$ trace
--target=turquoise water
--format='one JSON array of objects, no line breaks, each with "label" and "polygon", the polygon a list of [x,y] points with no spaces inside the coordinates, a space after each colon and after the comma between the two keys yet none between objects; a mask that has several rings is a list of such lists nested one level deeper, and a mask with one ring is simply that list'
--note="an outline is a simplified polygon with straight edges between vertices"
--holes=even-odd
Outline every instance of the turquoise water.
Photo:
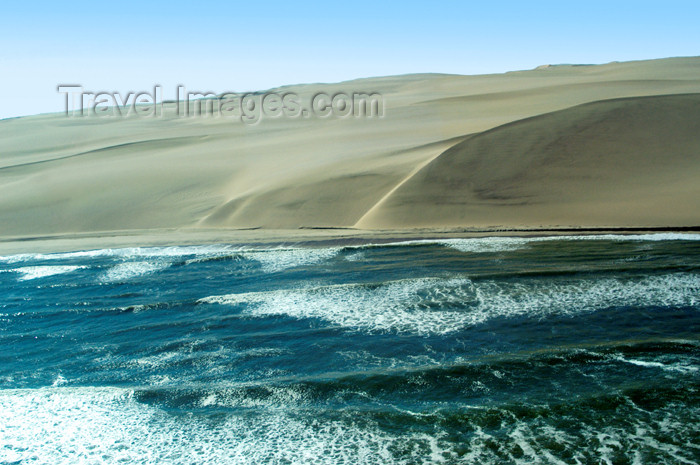
[{"label": "turquoise water", "polygon": [[317,248],[225,245],[101,250],[55,254],[28,254],[0,257],[0,464],[160,463],[352,463],[698,463],[700,452],[700,236],[663,234],[634,236],[463,239]]}]

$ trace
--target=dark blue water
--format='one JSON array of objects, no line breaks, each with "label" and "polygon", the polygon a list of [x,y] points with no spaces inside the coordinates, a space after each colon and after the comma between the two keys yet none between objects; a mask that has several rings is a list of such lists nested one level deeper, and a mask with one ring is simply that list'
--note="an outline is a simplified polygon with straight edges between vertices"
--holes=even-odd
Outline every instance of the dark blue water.
[{"label": "dark blue water", "polygon": [[670,234],[653,236],[606,236],[594,238],[470,239],[324,248],[254,248],[235,245],[102,250],[62,254],[30,254],[0,257],[0,463],[183,463],[480,463],[698,463],[700,452],[700,236]]}]

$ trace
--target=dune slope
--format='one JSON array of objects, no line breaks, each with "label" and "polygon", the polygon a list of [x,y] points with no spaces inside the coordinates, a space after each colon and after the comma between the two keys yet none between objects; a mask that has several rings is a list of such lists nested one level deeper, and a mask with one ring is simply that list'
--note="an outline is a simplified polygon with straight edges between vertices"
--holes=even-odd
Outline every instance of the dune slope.
[{"label": "dune slope", "polygon": [[461,225],[527,227],[596,226],[689,226],[699,224],[700,174],[700,94],[617,99],[591,103],[507,124],[471,137],[447,150],[376,205],[356,225],[365,228],[444,227]]}]

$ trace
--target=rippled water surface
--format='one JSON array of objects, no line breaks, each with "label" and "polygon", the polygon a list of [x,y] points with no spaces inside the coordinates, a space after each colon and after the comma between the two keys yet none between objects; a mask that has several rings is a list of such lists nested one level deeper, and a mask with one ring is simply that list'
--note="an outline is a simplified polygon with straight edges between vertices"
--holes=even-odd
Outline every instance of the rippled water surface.
[{"label": "rippled water surface", "polygon": [[663,234],[634,236],[457,239],[324,248],[278,247],[264,249],[231,245],[119,249],[53,254],[28,254],[0,257],[0,464],[147,463],[342,463],[698,463],[700,452],[700,236]]}]

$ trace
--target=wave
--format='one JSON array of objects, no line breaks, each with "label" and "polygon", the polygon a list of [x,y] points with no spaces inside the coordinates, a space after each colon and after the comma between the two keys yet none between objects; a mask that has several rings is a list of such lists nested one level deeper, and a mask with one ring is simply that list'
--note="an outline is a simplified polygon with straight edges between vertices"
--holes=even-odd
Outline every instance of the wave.
[{"label": "wave", "polygon": [[700,241],[700,234],[686,233],[651,233],[649,234],[602,234],[580,235],[536,236],[529,237],[507,236],[498,236],[469,238],[431,239],[411,240],[351,246],[344,247],[347,250],[392,247],[438,245],[452,248],[465,253],[487,253],[515,251],[534,243],[564,241],[613,241],[617,242],[632,241],[638,242],[651,241]]},{"label": "wave", "polygon": [[[459,329],[463,324],[463,317],[460,313],[452,311],[445,312],[429,311],[422,309],[431,303],[440,304],[440,296],[444,299],[453,299],[457,304],[458,295],[453,292],[469,284],[470,280],[458,279],[445,281],[434,279],[419,279],[398,281],[381,284],[347,284],[263,292],[255,292],[207,297],[199,300],[200,303],[235,305],[244,304],[246,314],[260,317],[274,315],[283,315],[299,318],[320,318],[341,326],[365,328],[376,331],[396,330],[412,332],[448,332]],[[426,293],[430,294],[420,300],[419,294]]]},{"label": "wave", "polygon": [[260,263],[264,271],[269,273],[297,267],[316,264],[334,257],[339,252],[340,248],[319,248],[315,249],[301,248],[291,248],[287,249],[271,249],[245,252],[242,256],[256,261]]},{"label": "wave", "polygon": [[[0,390],[2,461],[16,463],[40,459],[42,463],[107,462],[145,464],[170,463],[328,463],[340,464],[409,463],[602,463],[615,462],[692,463],[695,451],[689,447],[700,432],[697,393],[693,388],[636,388],[594,396],[574,397],[563,402],[537,403],[510,402],[480,406],[464,402],[404,407],[394,394],[393,399],[370,408],[360,406],[334,410],[314,403],[299,386],[270,388],[266,397],[251,391],[244,395],[208,388],[189,393],[199,407],[187,415],[172,414],[152,400],[174,391],[152,388],[148,391],[108,387],[77,387],[63,386],[32,389]],[[230,409],[216,410],[222,403]]]},{"label": "wave", "polygon": [[511,282],[489,280],[475,281],[464,278],[445,279],[441,278],[410,279],[374,284],[347,284],[211,296],[199,300],[200,303],[242,306],[244,313],[259,317],[282,315],[298,318],[319,318],[340,326],[381,332],[394,331],[425,335],[450,333],[494,319],[521,316],[532,318],[542,318],[555,314],[570,316],[611,307],[628,305],[673,307],[678,306],[696,306],[700,300],[700,275],[684,273],[625,279],[611,278],[571,279],[554,281],[533,279]]},{"label": "wave", "polygon": [[[569,399],[572,393],[589,395],[616,390],[619,375],[624,377],[623,385],[638,386],[635,382],[641,380],[650,391],[663,387],[663,378],[655,377],[657,383],[650,377],[668,371],[665,375],[677,387],[694,385],[697,368],[693,365],[699,353],[697,345],[678,342],[666,342],[602,345],[585,349],[555,349],[475,356],[469,360],[459,357],[452,361],[425,360],[425,365],[413,360],[386,358],[372,367],[358,368],[356,364],[341,371],[332,371],[291,376],[287,372],[252,378],[218,378],[212,383],[203,383],[196,380],[183,379],[166,388],[140,388],[137,397],[143,402],[190,410],[204,404],[232,408],[252,408],[259,407],[284,408],[293,399],[296,406],[323,405],[327,406],[365,404],[379,405],[387,403],[409,405],[420,408],[432,403],[437,404],[458,400],[475,403],[484,398],[489,402],[504,399],[509,402],[518,400],[564,402]],[[142,363],[170,363],[174,353],[148,358]],[[266,349],[254,356],[273,356],[279,354],[273,349]],[[637,353],[635,360],[624,356],[630,349]],[[631,369],[629,363],[649,371]]]},{"label": "wave", "polygon": [[629,359],[622,356],[615,358],[622,362],[645,368],[657,368],[666,371],[685,373],[694,373],[700,370],[698,367],[688,363],[664,363],[657,361],[651,361],[635,359]]},{"label": "wave", "polygon": [[126,259],[167,258],[177,258],[191,256],[198,258],[212,258],[232,256],[241,253],[270,266],[272,270],[283,269],[289,265],[316,263],[320,259],[332,257],[342,250],[358,250],[374,248],[434,245],[440,245],[466,252],[495,252],[516,250],[532,243],[542,242],[567,241],[700,241],[700,234],[686,233],[651,233],[647,234],[606,234],[539,236],[526,237],[510,236],[500,236],[469,238],[407,240],[392,242],[317,248],[305,247],[250,247],[227,244],[155,247],[116,248],[46,254],[31,253],[0,256],[0,262],[9,264],[26,261],[68,260],[86,258],[111,257]]},{"label": "wave", "polygon": [[23,281],[30,280],[68,273],[81,269],[86,268],[85,266],[79,266],[60,265],[56,266],[29,266],[6,270],[2,270],[2,272],[12,272],[21,274],[18,278],[19,281]]},{"label": "wave", "polygon": [[382,248],[387,248],[421,246],[441,246],[453,248],[463,252],[484,253],[508,251],[518,250],[530,242],[529,238],[513,237],[488,237],[457,239],[425,239],[401,241],[381,243],[372,243],[360,245],[346,246],[344,250],[358,250]]},{"label": "wave", "polygon": [[[0,425],[0,434],[3,438],[3,460],[13,463],[40,457],[43,463],[104,462],[143,464],[176,463],[220,464],[225,463],[257,464],[262,463],[301,463],[312,461],[322,464],[414,463],[425,458],[424,449],[437,448],[437,440],[425,434],[400,434],[383,431],[373,423],[353,421],[348,414],[325,420],[301,412],[277,410],[233,416],[217,422],[169,415],[157,408],[137,401],[132,390],[113,388],[82,387],[77,388],[49,388],[0,391],[0,406],[3,410],[3,421]],[[397,459],[394,447],[420,446]]]},{"label": "wave", "polygon": [[240,249],[234,254],[229,253],[201,256],[185,261],[185,265],[217,262],[224,261],[250,261],[257,262],[265,273],[270,273],[277,272],[296,267],[316,264],[328,259],[332,258],[340,252],[340,248],[321,248],[317,249],[305,248],[273,248],[271,249]]},{"label": "wave", "polygon": [[229,245],[207,245],[205,246],[181,246],[159,247],[135,247],[131,248],[99,249],[83,251],[44,254],[40,253],[36,253],[18,254],[6,256],[0,256],[0,262],[11,263],[33,260],[37,261],[66,260],[86,258],[113,257],[127,259],[134,259],[168,257],[180,257],[190,255],[203,255],[227,253],[237,248]]},{"label": "wave", "polygon": [[161,262],[137,261],[139,262],[129,262],[121,263],[109,269],[100,275],[97,281],[104,283],[115,283],[127,281],[134,278],[151,274],[165,269],[169,267],[171,263]]},{"label": "wave", "polygon": [[[48,254],[21,254],[0,257],[0,263],[7,263],[59,261],[101,258],[116,259],[122,262],[115,265],[101,276],[100,280],[104,282],[115,282],[153,273],[174,265],[189,265],[228,260],[247,260],[258,263],[264,273],[273,273],[296,267],[316,264],[333,257],[340,252],[341,248],[291,248],[285,247],[263,248],[249,248],[230,245],[216,245],[214,246],[189,246],[111,249]],[[48,269],[61,269],[57,267],[41,267]]]}]

